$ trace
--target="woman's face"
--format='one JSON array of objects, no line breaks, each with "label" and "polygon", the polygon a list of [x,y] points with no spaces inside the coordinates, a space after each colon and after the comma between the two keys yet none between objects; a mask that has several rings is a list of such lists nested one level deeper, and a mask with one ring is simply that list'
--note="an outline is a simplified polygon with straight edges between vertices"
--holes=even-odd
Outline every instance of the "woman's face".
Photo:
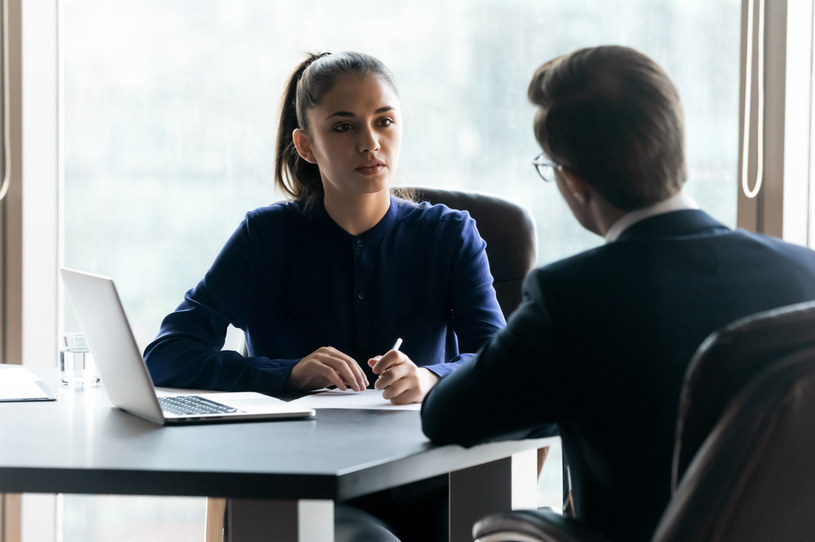
[{"label": "woman's face", "polygon": [[294,136],[298,151],[304,159],[319,166],[326,197],[370,194],[387,190],[390,178],[398,166],[402,134],[400,106],[397,95],[387,81],[372,75],[346,74],[338,78],[333,88],[324,95],[320,104],[308,112],[309,128],[307,132],[300,131],[300,137]]}]

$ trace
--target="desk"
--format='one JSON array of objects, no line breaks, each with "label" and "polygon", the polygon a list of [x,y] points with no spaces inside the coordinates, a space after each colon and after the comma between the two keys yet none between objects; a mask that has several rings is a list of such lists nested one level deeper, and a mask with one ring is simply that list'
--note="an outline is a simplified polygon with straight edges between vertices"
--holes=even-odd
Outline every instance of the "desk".
[{"label": "desk", "polygon": [[418,411],[319,410],[315,419],[170,427],[161,427],[111,407],[102,389],[75,392],[58,387],[56,371],[38,371],[59,395],[56,402],[0,404],[0,492],[69,493],[228,497],[233,541],[325,541],[333,539],[333,502],[446,473],[450,474],[451,541],[471,541],[471,522],[491,510],[536,506],[536,449],[551,443],[546,439],[493,443],[467,449],[457,446],[433,446],[421,433]]}]

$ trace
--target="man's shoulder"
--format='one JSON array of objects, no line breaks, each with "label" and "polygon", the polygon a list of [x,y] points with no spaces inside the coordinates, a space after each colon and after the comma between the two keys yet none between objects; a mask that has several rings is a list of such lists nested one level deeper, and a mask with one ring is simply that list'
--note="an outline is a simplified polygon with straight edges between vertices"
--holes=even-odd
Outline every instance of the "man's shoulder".
[{"label": "man's shoulder", "polygon": [[589,280],[603,283],[609,280],[616,280],[629,274],[633,276],[659,272],[662,268],[675,266],[686,267],[707,266],[711,261],[723,259],[729,262],[761,260],[768,268],[793,264],[810,267],[815,275],[815,250],[771,236],[741,229],[717,228],[685,235],[630,238],[602,245],[547,264],[532,271],[529,276],[532,281],[564,281],[587,284]]},{"label": "man's shoulder", "polygon": [[734,235],[747,239],[755,243],[772,247],[792,253],[808,256],[815,256],[815,250],[809,247],[793,242],[789,241],[770,235],[758,233],[739,228],[741,229],[734,230]]},{"label": "man's shoulder", "polygon": [[603,264],[606,260],[618,258],[619,247],[614,247],[613,244],[604,244],[546,264],[535,269],[530,274],[530,276],[550,277],[555,277],[560,275],[571,276],[575,273],[592,272],[603,273]]}]

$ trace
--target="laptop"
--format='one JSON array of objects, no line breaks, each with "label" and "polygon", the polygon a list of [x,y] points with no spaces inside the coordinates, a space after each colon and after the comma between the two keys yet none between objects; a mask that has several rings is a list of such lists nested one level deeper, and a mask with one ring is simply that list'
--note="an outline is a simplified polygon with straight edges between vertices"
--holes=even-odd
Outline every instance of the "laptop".
[{"label": "laptop", "polygon": [[255,392],[210,392],[159,396],[139,350],[112,279],[62,267],[60,272],[79,323],[95,361],[106,393],[113,405],[123,410],[158,424],[176,425],[192,423],[206,423],[249,420],[263,420],[309,418],[315,415],[314,409],[293,404]]}]

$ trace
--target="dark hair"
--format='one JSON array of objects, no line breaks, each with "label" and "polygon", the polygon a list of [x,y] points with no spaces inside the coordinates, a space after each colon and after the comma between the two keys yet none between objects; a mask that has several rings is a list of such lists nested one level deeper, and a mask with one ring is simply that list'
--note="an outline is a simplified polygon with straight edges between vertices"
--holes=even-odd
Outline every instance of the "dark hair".
[{"label": "dark hair", "polygon": [[276,147],[275,174],[274,178],[276,186],[295,199],[303,201],[307,207],[324,194],[318,166],[302,159],[297,152],[292,139],[292,134],[296,127],[308,132],[308,112],[319,104],[326,93],[332,89],[338,77],[350,73],[376,76],[388,82],[398,96],[392,72],[380,61],[370,55],[354,52],[337,53],[308,53],[306,58],[295,70],[288,80],[282,100]]},{"label": "dark hair", "polygon": [[579,175],[613,205],[624,210],[638,209],[667,198],[676,193],[685,182],[687,175],[685,160],[684,121],[678,91],[664,70],[649,57],[630,48],[617,45],[582,49],[547,62],[536,71],[528,90],[529,101],[539,106],[534,125],[536,139],[552,160]]}]

